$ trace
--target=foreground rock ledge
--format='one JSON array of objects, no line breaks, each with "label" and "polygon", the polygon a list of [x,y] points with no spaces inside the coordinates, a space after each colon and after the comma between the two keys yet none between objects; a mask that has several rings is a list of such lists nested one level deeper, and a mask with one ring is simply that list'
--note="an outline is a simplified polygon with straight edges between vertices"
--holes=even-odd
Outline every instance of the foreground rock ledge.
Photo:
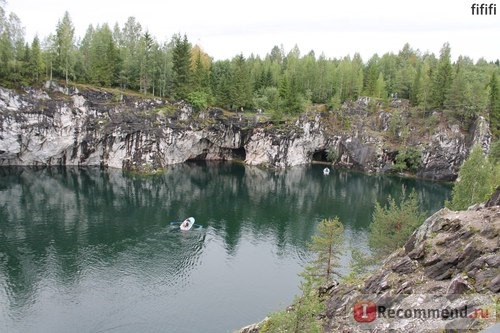
[{"label": "foreground rock ledge", "polygon": [[[500,207],[490,200],[490,204],[475,205],[466,211],[451,211],[444,208],[429,217],[420,228],[415,231],[403,248],[395,252],[385,260],[382,267],[373,272],[360,284],[340,284],[330,289],[326,305],[327,309],[322,315],[324,332],[384,332],[390,330],[412,332],[428,332],[467,328],[473,332],[493,325],[496,321],[495,314],[500,288],[500,257],[499,253],[500,241]],[[410,318],[402,320],[375,320],[368,324],[361,324],[353,319],[353,304],[369,299],[378,305],[382,303],[394,309],[423,308],[456,309],[467,309],[467,318],[435,319]],[[489,309],[489,318],[478,319],[470,318],[476,308]],[[244,327],[239,333],[251,333],[258,332],[259,324]]]}]

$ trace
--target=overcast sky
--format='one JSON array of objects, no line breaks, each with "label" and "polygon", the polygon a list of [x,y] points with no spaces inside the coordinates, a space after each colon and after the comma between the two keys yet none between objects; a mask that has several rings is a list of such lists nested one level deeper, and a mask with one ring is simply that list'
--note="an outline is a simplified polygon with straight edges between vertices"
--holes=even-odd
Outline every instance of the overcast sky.
[{"label": "overcast sky", "polygon": [[227,59],[241,53],[247,56],[253,53],[263,56],[271,50],[274,45],[283,45],[286,53],[297,43],[303,55],[313,49],[317,55],[323,53],[328,57],[341,57],[359,52],[365,61],[375,53],[398,52],[407,41],[413,48],[438,53],[444,42],[450,42],[453,59],[460,55],[467,55],[476,60],[483,57],[490,61],[500,58],[500,6],[496,16],[480,16],[471,14],[471,5],[475,1],[453,0],[365,0],[304,0],[300,1],[256,0],[181,0],[171,1],[153,0],[117,1],[95,0],[76,1],[60,0],[7,0],[7,11],[16,13],[23,23],[29,42],[36,33],[42,38],[55,31],[56,25],[67,9],[78,34],[82,38],[89,24],[95,25],[106,22],[112,26],[117,22],[122,26],[129,16],[133,16],[160,41],[169,40],[174,33],[186,33],[192,44],[199,44],[210,55],[216,59]]}]

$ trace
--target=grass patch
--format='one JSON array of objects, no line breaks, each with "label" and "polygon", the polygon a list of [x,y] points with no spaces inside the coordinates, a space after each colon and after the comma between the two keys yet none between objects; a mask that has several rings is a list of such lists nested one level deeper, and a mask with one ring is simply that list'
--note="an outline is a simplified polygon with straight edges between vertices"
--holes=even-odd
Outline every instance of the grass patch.
[{"label": "grass patch", "polygon": [[145,168],[138,170],[139,169],[129,170],[123,170],[123,175],[129,177],[138,177],[142,178],[149,177],[157,177],[161,176],[166,173],[166,169],[156,169]]}]

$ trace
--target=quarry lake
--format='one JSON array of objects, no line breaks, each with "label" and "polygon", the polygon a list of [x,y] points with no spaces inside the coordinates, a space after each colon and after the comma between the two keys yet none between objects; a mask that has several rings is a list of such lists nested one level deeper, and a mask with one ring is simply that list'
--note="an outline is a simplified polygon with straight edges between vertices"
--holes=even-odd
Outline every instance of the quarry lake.
[{"label": "quarry lake", "polygon": [[[338,216],[345,226],[344,272],[350,259],[350,249],[354,247],[367,251],[367,232],[375,200],[385,202],[388,194],[399,199],[404,184],[408,191],[415,189],[427,214],[438,210],[449,196],[451,187],[447,184],[384,176],[372,176],[334,169],[328,176],[323,175],[321,165],[309,165],[280,170],[264,169],[236,163],[193,162],[172,166],[162,174],[151,176],[130,175],[119,170],[92,168],[0,168],[0,332],[231,332],[240,327],[262,319],[267,313],[286,307],[298,291],[299,273],[310,258],[306,245],[321,218]],[[183,232],[170,223],[193,215],[202,229]]]}]

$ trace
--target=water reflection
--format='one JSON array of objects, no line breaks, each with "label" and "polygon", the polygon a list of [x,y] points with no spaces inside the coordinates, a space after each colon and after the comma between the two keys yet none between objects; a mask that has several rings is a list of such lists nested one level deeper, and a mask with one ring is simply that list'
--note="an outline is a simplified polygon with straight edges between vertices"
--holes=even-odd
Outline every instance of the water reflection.
[{"label": "water reflection", "polygon": [[[162,175],[147,177],[128,175],[119,170],[102,170],[98,168],[0,168],[0,300],[0,322],[20,324],[30,308],[44,300],[46,290],[71,298],[75,291],[87,288],[99,289],[107,283],[117,288],[141,288],[139,295],[166,295],[175,300],[175,290],[181,290],[189,286],[191,273],[197,269],[210,271],[218,260],[214,244],[221,240],[226,256],[237,261],[241,246],[257,248],[269,243],[278,258],[303,257],[307,251],[305,245],[314,232],[317,222],[324,217],[339,216],[345,225],[349,243],[364,242],[375,200],[384,201],[388,193],[397,198],[401,193],[401,185],[416,189],[423,207],[429,212],[439,209],[451,190],[447,185],[393,177],[369,176],[335,169],[328,177],[323,175],[321,166],[306,166],[274,171],[239,164],[199,162],[172,166]],[[183,233],[170,227],[170,221],[178,221],[188,216],[195,216],[197,224],[205,226],[202,232]],[[254,258],[257,269],[260,258]],[[276,284],[283,281],[269,281]]]}]

